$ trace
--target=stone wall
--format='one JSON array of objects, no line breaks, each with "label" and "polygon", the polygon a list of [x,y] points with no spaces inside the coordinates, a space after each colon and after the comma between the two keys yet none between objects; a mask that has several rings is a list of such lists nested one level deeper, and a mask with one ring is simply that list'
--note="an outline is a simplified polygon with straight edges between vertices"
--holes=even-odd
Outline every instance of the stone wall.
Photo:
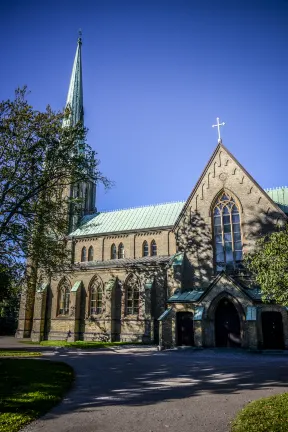
[{"label": "stone wall", "polygon": [[111,259],[111,246],[115,244],[118,252],[118,247],[120,243],[123,243],[125,252],[125,258],[139,258],[143,256],[143,243],[145,239],[148,243],[149,249],[149,257],[151,254],[151,243],[153,239],[156,243],[157,247],[157,256],[173,255],[176,251],[176,245],[175,234],[170,231],[172,230],[156,230],[152,231],[147,231],[125,234],[106,236],[97,236],[85,238],[79,238],[75,239],[75,262],[81,262],[81,252],[83,247],[85,246],[87,250],[87,259],[88,257],[88,250],[91,245],[94,250],[94,255],[93,260],[98,261],[102,261]]}]

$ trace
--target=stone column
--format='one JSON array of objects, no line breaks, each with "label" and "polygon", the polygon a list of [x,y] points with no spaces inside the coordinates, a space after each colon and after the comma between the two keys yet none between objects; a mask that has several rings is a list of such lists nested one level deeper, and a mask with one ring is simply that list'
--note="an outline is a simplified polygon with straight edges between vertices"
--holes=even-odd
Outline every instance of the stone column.
[{"label": "stone column", "polygon": [[80,332],[81,307],[81,297],[82,281],[76,281],[73,286],[71,290],[70,297],[70,316],[73,320],[70,325],[70,330],[67,339],[67,341],[72,342],[79,340]]},{"label": "stone column", "polygon": [[17,330],[15,336],[17,338],[30,338],[33,324],[34,301],[35,297],[35,286],[32,284],[28,284],[26,283],[22,290],[21,296],[19,313]]},{"label": "stone column", "polygon": [[31,336],[31,340],[34,342],[41,342],[44,338],[45,327],[46,311],[46,307],[47,297],[48,283],[43,283],[38,287],[36,291],[34,305],[33,326]]}]

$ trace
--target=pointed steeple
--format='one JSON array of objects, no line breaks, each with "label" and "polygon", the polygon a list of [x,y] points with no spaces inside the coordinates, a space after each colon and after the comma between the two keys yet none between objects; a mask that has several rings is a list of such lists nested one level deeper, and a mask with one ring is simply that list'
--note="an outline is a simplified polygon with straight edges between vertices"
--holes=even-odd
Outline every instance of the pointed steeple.
[{"label": "pointed steeple", "polygon": [[66,103],[66,107],[70,107],[72,113],[68,120],[64,120],[63,124],[66,125],[70,124],[74,125],[81,120],[84,124],[83,98],[82,70],[81,48],[82,44],[82,34],[79,30],[79,35],[75,57],[70,81],[69,89]]}]

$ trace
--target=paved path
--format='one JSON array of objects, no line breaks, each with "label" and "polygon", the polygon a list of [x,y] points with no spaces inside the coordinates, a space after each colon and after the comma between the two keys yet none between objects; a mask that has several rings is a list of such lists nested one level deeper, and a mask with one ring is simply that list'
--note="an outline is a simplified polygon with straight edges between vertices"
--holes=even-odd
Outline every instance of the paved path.
[{"label": "paved path", "polygon": [[23,432],[107,432],[158,432],[178,430],[182,432],[202,432],[229,431],[229,423],[237,411],[251,400],[265,396],[288,391],[288,356],[255,355],[243,353],[214,350],[192,351],[193,350],[157,352],[152,349],[138,349],[104,350],[91,352],[75,351],[69,353],[64,349],[42,354],[52,359],[65,361],[75,368],[77,376],[74,388],[60,404],[40,420],[25,428]]}]

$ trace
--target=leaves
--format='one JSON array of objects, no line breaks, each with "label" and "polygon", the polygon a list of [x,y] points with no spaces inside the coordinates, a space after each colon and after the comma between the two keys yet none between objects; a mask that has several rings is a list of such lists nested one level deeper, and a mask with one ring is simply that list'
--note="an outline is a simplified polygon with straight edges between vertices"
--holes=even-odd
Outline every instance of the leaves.
[{"label": "leaves", "polygon": [[255,252],[245,257],[246,264],[248,268],[254,275],[257,282],[261,287],[263,299],[265,302],[273,300],[282,305],[288,306],[288,226],[286,223],[286,226],[278,231],[262,237],[257,242]]},{"label": "leaves", "polygon": [[96,183],[102,182],[107,188],[111,184],[98,170],[99,160],[95,159],[95,153],[86,142],[87,131],[81,123],[63,127],[63,119],[72,114],[68,107],[64,113],[52,111],[49,105],[44,113],[34,110],[27,101],[27,88],[15,90],[15,99],[0,102],[0,268],[22,268],[22,273],[26,265],[34,267],[33,279],[38,278],[40,267],[42,277],[50,277],[54,272],[63,271],[71,265],[71,252],[67,246],[66,236],[68,232],[72,214],[78,218],[83,215],[83,198],[77,192],[85,182]]}]

